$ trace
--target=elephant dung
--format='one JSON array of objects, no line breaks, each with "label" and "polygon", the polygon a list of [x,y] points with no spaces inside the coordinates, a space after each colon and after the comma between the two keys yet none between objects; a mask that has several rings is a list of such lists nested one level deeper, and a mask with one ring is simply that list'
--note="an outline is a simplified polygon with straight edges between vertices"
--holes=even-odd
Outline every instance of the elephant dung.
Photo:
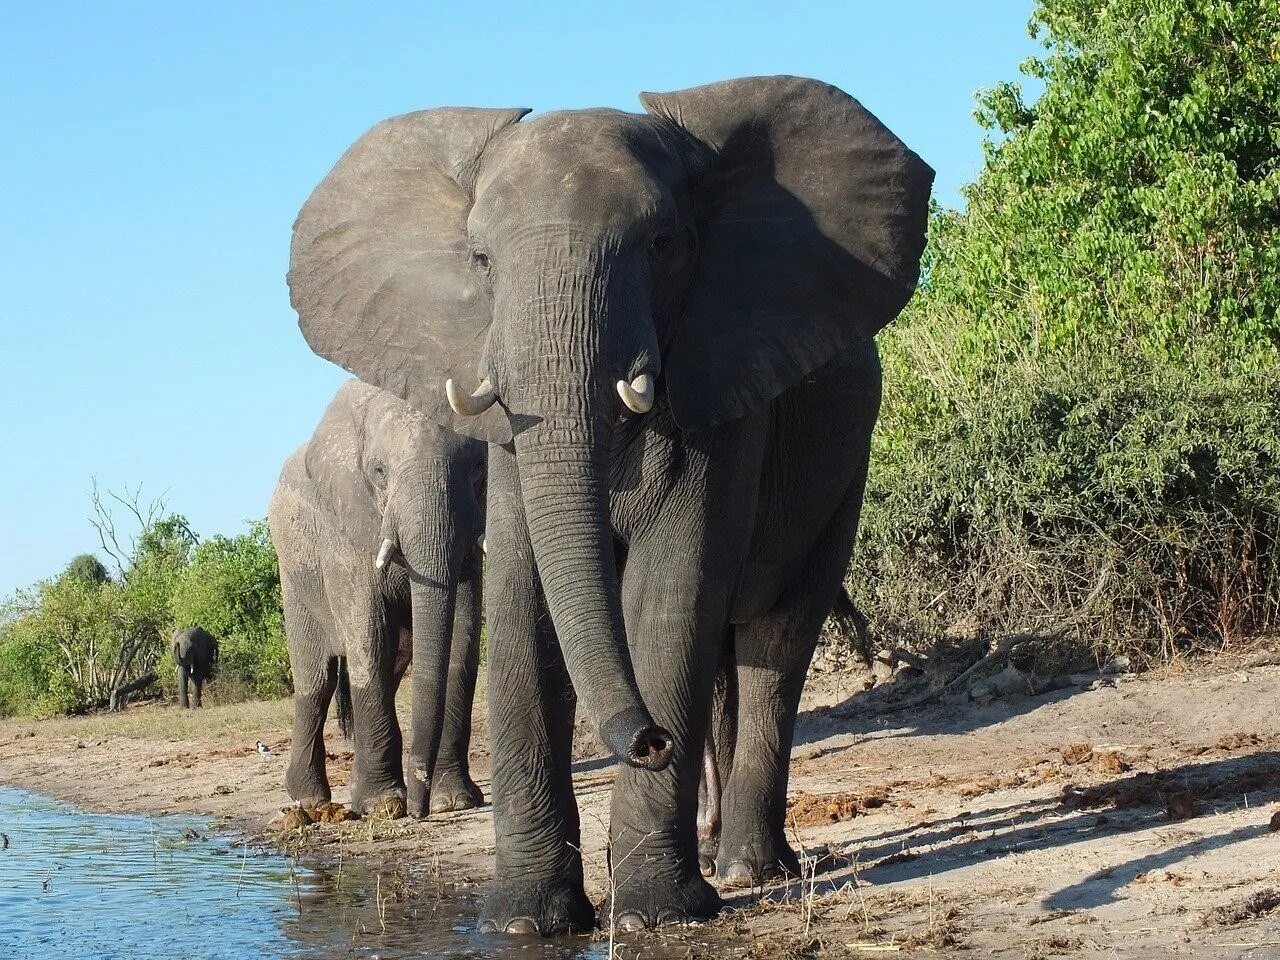
[{"label": "elephant dung", "polygon": [[315,823],[338,823],[360,819],[356,813],[340,803],[328,802],[317,805],[314,809],[307,811]]},{"label": "elephant dung", "polygon": [[315,822],[310,814],[300,806],[285,807],[281,812],[282,816],[277,824],[278,829],[285,831],[300,829]]},{"label": "elephant dung", "polygon": [[383,820],[395,820],[407,816],[407,806],[405,798],[397,795],[389,795],[379,800],[367,814],[368,819]]}]

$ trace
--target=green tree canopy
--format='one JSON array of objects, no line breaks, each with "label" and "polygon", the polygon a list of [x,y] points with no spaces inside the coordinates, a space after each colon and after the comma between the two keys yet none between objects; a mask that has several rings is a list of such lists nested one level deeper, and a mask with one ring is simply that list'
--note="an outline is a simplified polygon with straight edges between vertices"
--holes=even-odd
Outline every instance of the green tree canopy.
[{"label": "green tree canopy", "polygon": [[95,555],[88,553],[77,555],[70,561],[61,576],[76,579],[88,584],[101,584],[110,579],[109,571]]},{"label": "green tree canopy", "polygon": [[922,287],[900,321],[885,332],[886,399],[875,443],[860,569],[864,600],[886,620],[939,626],[971,614],[1012,630],[1044,619],[1080,622],[1086,635],[1140,637],[1229,637],[1280,623],[1280,584],[1275,543],[1280,531],[1280,382],[1280,2],[1273,0],[1041,0],[1029,25],[1046,50],[1021,68],[1044,87],[1034,104],[1011,82],[980,95],[977,120],[991,132],[982,173],[965,191],[965,209],[934,212]]}]

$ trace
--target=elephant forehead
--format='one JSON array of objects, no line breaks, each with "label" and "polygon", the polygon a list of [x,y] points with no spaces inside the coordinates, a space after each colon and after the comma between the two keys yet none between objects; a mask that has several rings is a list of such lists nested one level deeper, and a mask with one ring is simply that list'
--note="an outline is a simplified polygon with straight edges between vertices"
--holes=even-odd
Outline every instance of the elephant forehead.
[{"label": "elephant forehead", "polygon": [[670,178],[676,170],[668,153],[647,118],[612,110],[590,110],[550,113],[513,128],[492,151],[477,182],[472,220],[486,226],[503,217],[518,216],[531,224],[540,219],[603,225],[631,223],[662,211],[670,201]]}]

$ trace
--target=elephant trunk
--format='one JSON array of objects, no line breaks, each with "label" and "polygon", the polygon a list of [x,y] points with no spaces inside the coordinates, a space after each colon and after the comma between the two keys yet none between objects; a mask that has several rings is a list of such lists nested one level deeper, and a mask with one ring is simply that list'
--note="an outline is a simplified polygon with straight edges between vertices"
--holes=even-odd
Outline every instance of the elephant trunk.
[{"label": "elephant trunk", "polygon": [[382,541],[391,544],[409,572],[411,598],[412,668],[407,804],[410,815],[426,818],[430,805],[430,788],[442,737],[458,577],[464,552],[455,527],[451,501],[453,477],[448,464],[423,463],[389,494],[389,506],[383,521]]},{"label": "elephant trunk", "polygon": [[411,585],[413,629],[412,711],[407,792],[409,815],[421,818],[426,817],[430,808],[430,790],[442,735],[447,689],[449,656],[456,595],[456,583],[430,584],[416,581]]},{"label": "elephant trunk", "polygon": [[660,771],[671,761],[673,736],[654,722],[639,693],[626,640],[608,507],[604,445],[599,430],[583,424],[589,417],[552,415],[517,435],[515,445],[530,539],[549,610],[557,631],[573,686],[588,715],[597,723],[601,740],[620,759],[635,766]]}]

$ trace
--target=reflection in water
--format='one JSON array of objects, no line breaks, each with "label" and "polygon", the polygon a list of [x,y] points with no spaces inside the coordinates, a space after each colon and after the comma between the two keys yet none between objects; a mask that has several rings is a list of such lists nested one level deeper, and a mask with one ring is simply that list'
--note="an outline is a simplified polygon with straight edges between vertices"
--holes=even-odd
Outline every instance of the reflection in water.
[{"label": "reflection in water", "polygon": [[[0,829],[10,841],[0,853],[0,958],[134,960],[179,957],[201,960],[288,957],[473,958],[555,960],[607,958],[607,945],[582,938],[535,941],[475,933],[476,901],[465,896],[405,896],[402,878],[351,865],[308,869],[284,857],[247,851],[207,836],[211,824],[204,818],[88,814],[38,795],[0,786]],[[637,955],[654,960],[687,955],[687,946],[650,944]]]}]

